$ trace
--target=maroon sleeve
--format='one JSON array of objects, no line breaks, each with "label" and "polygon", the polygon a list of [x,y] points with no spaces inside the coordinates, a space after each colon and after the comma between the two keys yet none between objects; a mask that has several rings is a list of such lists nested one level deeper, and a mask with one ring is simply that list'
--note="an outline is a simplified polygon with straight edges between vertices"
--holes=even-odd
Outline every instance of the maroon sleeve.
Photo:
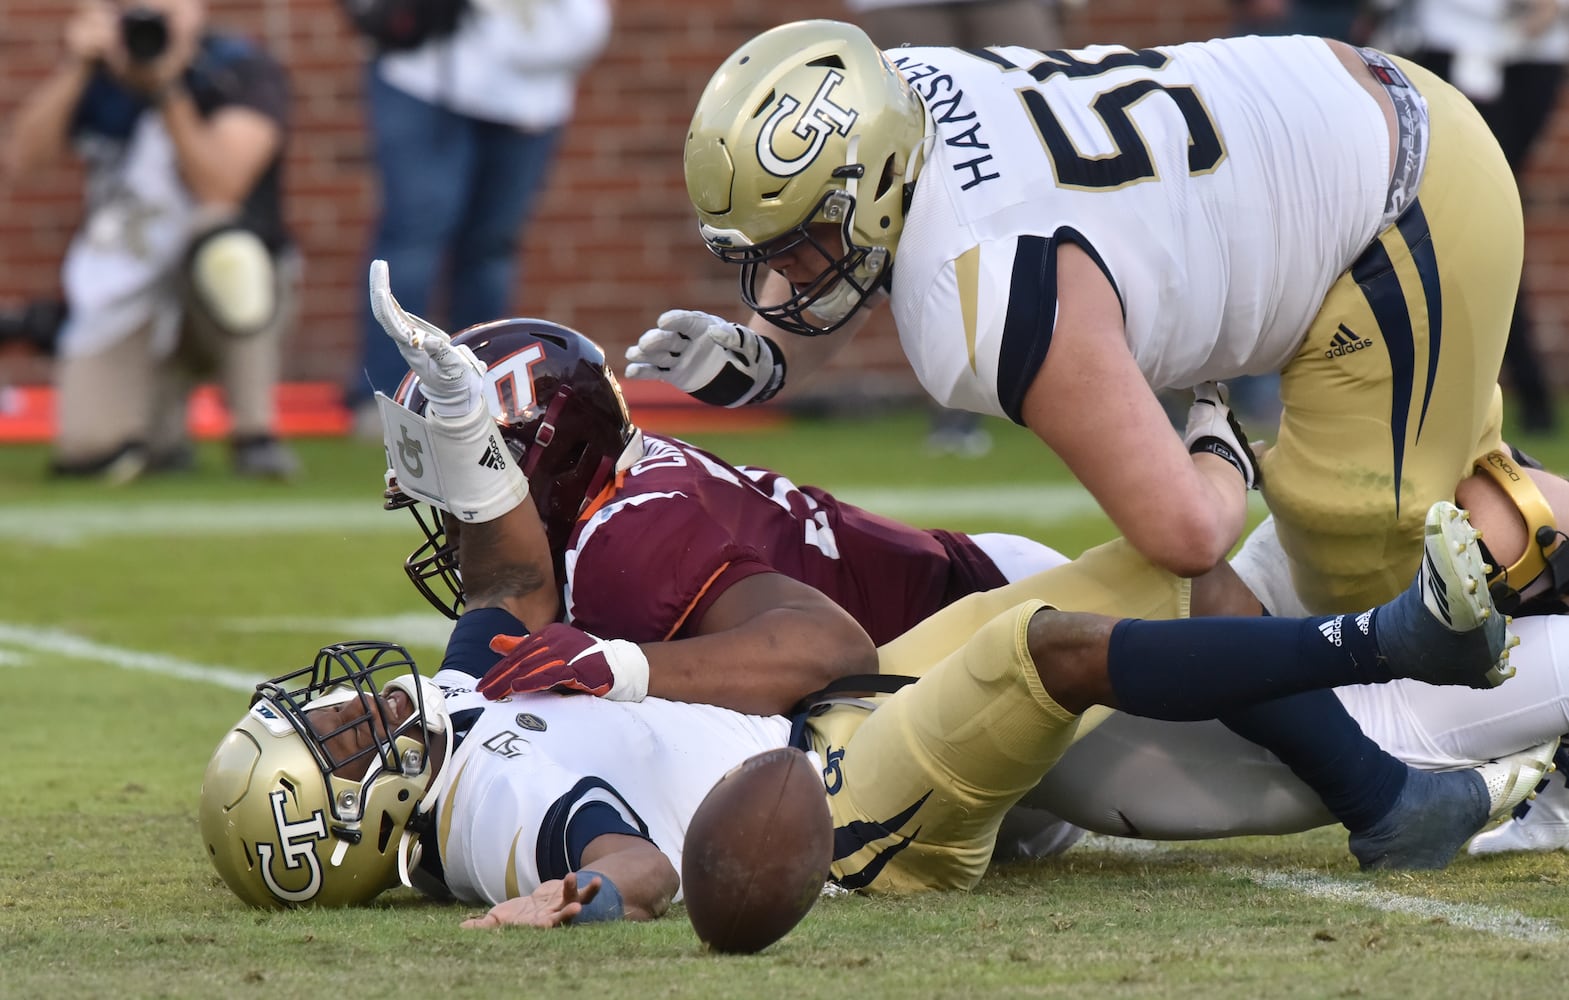
[{"label": "maroon sleeve", "polygon": [[992,560],[968,535],[939,529],[928,529],[928,534],[941,544],[949,559],[949,571],[946,589],[941,603],[944,607],[964,597],[1006,585],[1008,580]]},{"label": "maroon sleeve", "polygon": [[752,575],[776,571],[761,552],[735,538],[691,495],[678,493],[654,496],[645,495],[606,509],[577,539],[568,557],[566,603],[569,622],[593,634],[641,642],[658,641],[678,637],[695,625],[717,597],[735,583]]}]

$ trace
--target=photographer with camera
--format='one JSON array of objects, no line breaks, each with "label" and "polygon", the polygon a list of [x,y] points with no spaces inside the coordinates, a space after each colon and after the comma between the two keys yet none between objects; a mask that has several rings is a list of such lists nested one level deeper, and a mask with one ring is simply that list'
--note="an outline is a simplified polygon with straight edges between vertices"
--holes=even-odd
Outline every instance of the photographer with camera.
[{"label": "photographer with camera", "polygon": [[56,347],[57,424],[52,469],[56,474],[98,476],[121,482],[145,472],[183,470],[195,460],[186,427],[187,397],[200,379],[220,381],[233,419],[233,461],[237,473],[285,479],[299,471],[296,458],[274,435],[273,391],[278,375],[280,340],[292,316],[299,265],[284,228],[281,207],[281,172],[287,125],[287,82],[283,68],[249,41],[206,29],[205,0],[84,0],[65,24],[63,64],[24,100],[10,126],[3,166],[14,179],[43,170],[74,150],[87,166],[85,217],[63,260],[62,277],[68,313]]}]

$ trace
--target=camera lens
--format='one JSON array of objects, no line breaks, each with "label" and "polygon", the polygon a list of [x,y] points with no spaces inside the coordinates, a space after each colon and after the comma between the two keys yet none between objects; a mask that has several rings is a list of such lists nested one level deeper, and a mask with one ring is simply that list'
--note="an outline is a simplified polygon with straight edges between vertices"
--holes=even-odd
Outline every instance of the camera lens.
[{"label": "camera lens", "polygon": [[167,22],[162,12],[143,7],[134,7],[123,12],[121,18],[121,29],[124,46],[131,60],[140,63],[153,62],[166,51],[169,42]]}]

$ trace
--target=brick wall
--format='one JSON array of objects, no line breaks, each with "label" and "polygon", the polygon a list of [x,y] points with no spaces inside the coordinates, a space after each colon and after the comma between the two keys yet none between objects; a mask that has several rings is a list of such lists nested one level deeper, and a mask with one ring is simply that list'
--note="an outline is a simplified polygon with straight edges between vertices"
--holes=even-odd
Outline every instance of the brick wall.
[{"label": "brick wall", "polygon": [[[780,19],[781,7],[761,0],[619,0],[612,44],[581,90],[579,110],[539,214],[527,231],[514,309],[575,325],[602,340],[616,354],[669,305],[736,312],[733,271],[710,258],[696,238],[680,170],[682,136],[695,99],[715,66],[735,45]],[[292,378],[342,379],[355,365],[355,317],[364,284],[364,250],[374,199],[359,111],[361,48],[346,28],[334,0],[209,0],[215,22],[261,38],[291,68],[296,99],[294,132],[288,166],[288,218],[309,262],[303,317],[288,354],[285,373]],[[57,286],[58,260],[77,218],[80,175],[68,169],[0,188],[0,302],[52,293]],[[1560,116],[1538,156],[1527,186],[1529,279],[1555,371],[1561,371],[1569,341],[1569,202],[1569,128]],[[1088,11],[1069,26],[1070,42],[1109,41],[1146,45],[1213,36],[1225,32],[1226,0],[1091,0]],[[0,130],[23,93],[49,72],[60,52],[61,24],[74,0],[0,0]],[[888,325],[882,319],[840,364],[841,372],[878,370],[897,386],[909,384]],[[0,356],[0,384],[45,378],[40,363]],[[839,0],[799,0],[788,5],[787,17],[843,16]]]}]

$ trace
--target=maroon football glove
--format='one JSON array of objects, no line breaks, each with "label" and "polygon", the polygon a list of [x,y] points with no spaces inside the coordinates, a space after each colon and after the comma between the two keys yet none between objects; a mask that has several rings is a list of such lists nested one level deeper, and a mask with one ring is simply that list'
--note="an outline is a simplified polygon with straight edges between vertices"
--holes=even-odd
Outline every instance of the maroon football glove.
[{"label": "maroon football glove", "polygon": [[554,623],[534,634],[523,637],[497,635],[489,645],[503,657],[480,681],[476,689],[489,700],[502,700],[511,694],[550,691],[585,693],[614,700],[639,701],[647,694],[649,663],[637,644],[623,640],[604,640],[569,625]]}]

